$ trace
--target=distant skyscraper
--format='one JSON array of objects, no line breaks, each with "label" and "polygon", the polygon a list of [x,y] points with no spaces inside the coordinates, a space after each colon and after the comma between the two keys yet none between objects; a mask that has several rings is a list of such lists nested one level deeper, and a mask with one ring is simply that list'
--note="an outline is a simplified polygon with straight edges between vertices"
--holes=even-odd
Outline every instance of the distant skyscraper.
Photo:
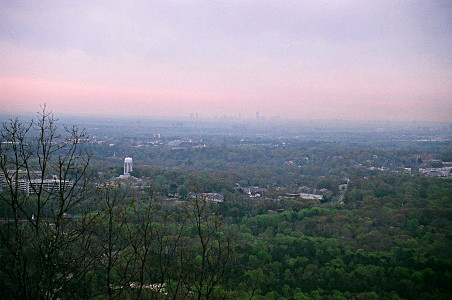
[{"label": "distant skyscraper", "polygon": [[133,162],[132,158],[128,157],[126,157],[124,161],[124,174],[128,174],[133,171]]},{"label": "distant skyscraper", "polygon": [[260,118],[259,112],[256,112],[256,119],[259,120]]}]

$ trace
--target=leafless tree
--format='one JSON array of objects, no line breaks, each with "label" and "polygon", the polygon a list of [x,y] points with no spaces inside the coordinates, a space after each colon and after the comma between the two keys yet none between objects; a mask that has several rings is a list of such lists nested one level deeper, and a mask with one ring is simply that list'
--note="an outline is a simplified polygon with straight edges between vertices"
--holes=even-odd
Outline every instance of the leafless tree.
[{"label": "leafless tree", "polygon": [[120,297],[122,293],[126,290],[130,280],[129,275],[132,270],[132,266],[127,262],[127,252],[129,245],[126,232],[127,222],[127,206],[125,202],[125,194],[118,183],[113,185],[106,185],[97,191],[100,198],[99,214],[97,215],[96,230],[96,242],[92,249],[92,257],[98,257],[99,273],[102,277],[103,285],[105,287],[97,292],[101,295],[106,295],[108,299],[114,299]]},{"label": "leafless tree", "polygon": [[185,239],[185,243],[181,245],[180,262],[180,280],[188,292],[183,296],[196,299],[211,299],[217,297],[215,290],[222,283],[227,266],[230,262],[233,245],[231,237],[222,224],[221,218],[212,203],[204,198],[196,196],[194,200],[187,203],[186,210],[187,218],[193,231],[192,238]]},{"label": "leafless tree", "polygon": [[28,299],[56,299],[72,293],[90,264],[90,260],[87,255],[90,245],[88,228],[91,221],[89,217],[72,215],[73,210],[77,207],[82,199],[88,185],[87,173],[90,157],[82,145],[87,136],[85,132],[75,127],[58,128],[56,119],[44,107],[35,120],[28,124],[23,123],[17,118],[3,124],[1,130],[0,157],[0,173],[2,188],[0,195],[1,215],[0,234],[2,263],[0,267],[1,273],[1,288],[9,298]]}]

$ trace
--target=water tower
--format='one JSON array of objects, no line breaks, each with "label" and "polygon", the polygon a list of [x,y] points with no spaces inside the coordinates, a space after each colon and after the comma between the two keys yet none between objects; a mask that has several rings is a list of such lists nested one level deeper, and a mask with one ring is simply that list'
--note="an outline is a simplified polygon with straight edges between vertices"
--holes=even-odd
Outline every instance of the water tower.
[{"label": "water tower", "polygon": [[124,161],[124,175],[127,174],[128,174],[133,171],[133,162],[132,158],[128,157],[126,157]]}]

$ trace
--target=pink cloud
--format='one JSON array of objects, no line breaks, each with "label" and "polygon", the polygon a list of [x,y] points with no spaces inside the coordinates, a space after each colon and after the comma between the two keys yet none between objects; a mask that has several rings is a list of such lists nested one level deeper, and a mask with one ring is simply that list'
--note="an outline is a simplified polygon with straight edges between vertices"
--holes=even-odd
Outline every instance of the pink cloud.
[{"label": "pink cloud", "polygon": [[37,107],[45,102],[53,111],[69,112],[73,113],[108,114],[155,115],[187,115],[190,109],[201,107],[218,106],[218,102],[240,103],[246,100],[248,96],[237,93],[218,93],[194,91],[155,90],[129,87],[97,86],[84,83],[78,83],[36,79],[0,77],[0,105],[10,111],[29,111],[31,107]]}]

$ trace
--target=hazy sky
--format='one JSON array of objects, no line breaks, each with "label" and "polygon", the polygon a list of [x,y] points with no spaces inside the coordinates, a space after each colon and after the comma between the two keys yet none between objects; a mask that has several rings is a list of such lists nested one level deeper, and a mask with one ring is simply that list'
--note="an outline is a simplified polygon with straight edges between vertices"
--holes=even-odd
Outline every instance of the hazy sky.
[{"label": "hazy sky", "polygon": [[239,115],[252,118],[258,110],[261,116],[275,116],[305,119],[324,119],[452,121],[452,1],[232,1],[16,1],[0,1],[0,110],[7,112],[35,112],[43,102],[56,113],[66,113],[185,116],[197,112],[201,116]]}]

